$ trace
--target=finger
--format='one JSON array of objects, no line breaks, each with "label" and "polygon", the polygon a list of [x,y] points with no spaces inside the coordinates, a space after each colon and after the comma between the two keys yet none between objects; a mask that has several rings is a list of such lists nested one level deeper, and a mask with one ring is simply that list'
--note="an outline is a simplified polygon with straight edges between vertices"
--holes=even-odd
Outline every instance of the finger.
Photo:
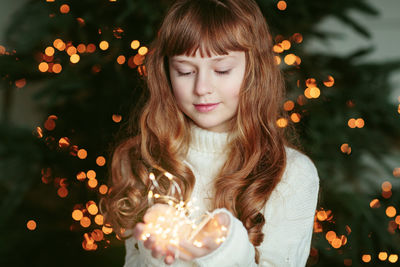
[{"label": "finger", "polygon": [[192,258],[195,258],[203,256],[209,253],[210,251],[208,248],[203,246],[199,247],[192,244],[184,240],[180,242],[180,246],[190,254],[191,254]]},{"label": "finger", "polygon": [[174,256],[176,260],[178,258],[185,261],[190,261],[194,259],[193,255],[192,255],[181,247],[178,247],[168,246],[168,249]]},{"label": "finger", "polygon": [[164,260],[165,264],[169,265],[173,264],[173,263],[175,260],[175,258],[173,254],[172,255],[170,251],[169,254],[168,252]]},{"label": "finger", "polygon": [[155,258],[161,258],[162,254],[162,250],[160,246],[156,245],[152,248],[152,256]]},{"label": "finger", "polygon": [[205,237],[203,240],[203,246],[207,248],[211,251],[212,251],[219,247],[220,243],[219,244],[215,238],[207,237]]},{"label": "finger", "polygon": [[221,213],[216,214],[215,218],[218,222],[221,225],[228,226],[230,222],[230,220],[229,215],[224,212],[219,212]]},{"label": "finger", "polygon": [[141,237],[145,228],[145,225],[142,223],[137,223],[135,227],[134,228],[133,233],[134,237],[138,240],[140,239],[141,241]]},{"label": "finger", "polygon": [[150,237],[149,237],[145,240],[143,244],[144,244],[144,247],[148,249],[152,249],[155,243],[155,241],[154,237],[150,235]]}]

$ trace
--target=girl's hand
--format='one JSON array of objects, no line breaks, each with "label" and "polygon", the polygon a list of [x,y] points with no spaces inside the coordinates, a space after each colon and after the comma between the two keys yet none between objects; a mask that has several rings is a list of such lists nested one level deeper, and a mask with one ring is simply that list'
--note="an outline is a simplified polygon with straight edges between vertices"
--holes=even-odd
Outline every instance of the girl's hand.
[{"label": "girl's hand", "polygon": [[[157,236],[153,235],[148,236],[143,243],[144,247],[152,251],[151,253],[154,258],[160,258],[165,256],[164,261],[167,264],[172,264],[175,260],[175,254],[182,260],[189,261],[206,255],[217,249],[227,236],[230,220],[229,215],[223,212],[221,212],[214,215],[192,240],[191,242],[182,239],[177,247],[172,245],[164,246],[157,242]],[[146,213],[143,219],[145,223],[137,223],[133,231],[134,237],[138,240],[143,240],[143,235],[146,229],[146,224],[148,224],[155,221],[157,217],[161,216],[174,211],[174,208],[168,205],[162,204],[154,204]]]},{"label": "girl's hand", "polygon": [[[176,210],[170,206],[165,204],[156,204],[148,209],[143,217],[144,223],[137,223],[133,231],[134,237],[138,240],[143,240],[143,235],[146,229],[146,224],[155,221],[157,217],[162,216],[168,212],[172,212]],[[144,242],[144,247],[152,251],[152,256],[159,259],[163,256],[165,256],[164,262],[167,264],[172,264],[174,261],[174,254],[166,248],[157,243],[156,236],[150,235]]]},{"label": "girl's hand", "polygon": [[217,249],[225,239],[227,235],[229,229],[230,221],[229,215],[223,212],[221,212],[214,215],[214,216],[200,231],[193,239],[193,241],[191,242],[184,240],[181,241],[178,248],[171,246],[168,247],[169,251],[175,253],[179,248],[179,258],[186,261],[191,261],[197,258],[207,255]]}]

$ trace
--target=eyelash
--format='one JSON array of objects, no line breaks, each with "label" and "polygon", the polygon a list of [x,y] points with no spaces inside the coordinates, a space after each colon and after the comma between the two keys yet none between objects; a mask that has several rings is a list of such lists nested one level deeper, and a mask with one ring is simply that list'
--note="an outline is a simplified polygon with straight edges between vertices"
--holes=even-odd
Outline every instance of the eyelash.
[{"label": "eyelash", "polygon": [[[230,70],[225,70],[227,71],[214,71],[218,74],[216,75],[225,75],[230,73]],[[183,73],[178,71],[178,75],[181,76],[187,76],[191,74],[192,72]]]}]

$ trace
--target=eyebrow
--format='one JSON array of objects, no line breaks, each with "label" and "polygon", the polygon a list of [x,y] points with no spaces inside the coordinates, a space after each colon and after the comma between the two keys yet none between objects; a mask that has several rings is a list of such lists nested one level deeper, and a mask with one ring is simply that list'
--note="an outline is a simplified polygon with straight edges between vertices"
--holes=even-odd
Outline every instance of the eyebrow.
[{"label": "eyebrow", "polygon": [[[218,57],[211,60],[213,62],[217,62],[230,58],[235,58],[235,57],[231,55],[227,55],[227,56]],[[190,60],[181,59],[177,58],[172,58],[173,63],[174,62],[183,63],[192,63],[192,61]]]}]

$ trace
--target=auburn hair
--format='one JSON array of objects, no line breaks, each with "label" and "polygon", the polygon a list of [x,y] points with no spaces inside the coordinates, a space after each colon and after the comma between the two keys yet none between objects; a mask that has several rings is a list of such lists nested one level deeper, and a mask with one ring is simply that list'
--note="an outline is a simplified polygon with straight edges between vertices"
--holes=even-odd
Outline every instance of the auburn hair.
[{"label": "auburn hair", "polygon": [[[106,220],[118,232],[122,229],[131,229],[141,220],[148,207],[147,196],[151,183],[149,176],[150,171],[157,174],[167,171],[175,176],[186,200],[190,198],[195,182],[195,178],[190,168],[183,163],[191,139],[190,119],[183,114],[175,102],[168,71],[168,58],[177,55],[193,56],[199,49],[201,56],[224,55],[231,51],[244,51],[246,59],[246,71],[240,92],[238,109],[229,134],[229,153],[228,158],[215,179],[215,195],[213,199],[213,208],[224,207],[240,220],[247,230],[251,243],[256,247],[262,243],[264,237],[262,231],[265,220],[262,211],[272,191],[281,179],[286,163],[285,146],[287,142],[283,128],[277,127],[277,119],[284,115],[281,109],[284,93],[284,83],[272,51],[272,40],[264,17],[255,1],[251,0],[178,0],[171,6],[164,19],[157,36],[151,45],[145,62],[147,91],[148,96],[140,115],[139,124],[139,133],[127,132],[132,136],[119,143],[114,150],[110,169],[111,189],[108,195],[103,201],[103,208]],[[160,185],[165,194],[169,191],[169,182],[161,178]],[[256,263],[260,259],[256,248]]]}]

